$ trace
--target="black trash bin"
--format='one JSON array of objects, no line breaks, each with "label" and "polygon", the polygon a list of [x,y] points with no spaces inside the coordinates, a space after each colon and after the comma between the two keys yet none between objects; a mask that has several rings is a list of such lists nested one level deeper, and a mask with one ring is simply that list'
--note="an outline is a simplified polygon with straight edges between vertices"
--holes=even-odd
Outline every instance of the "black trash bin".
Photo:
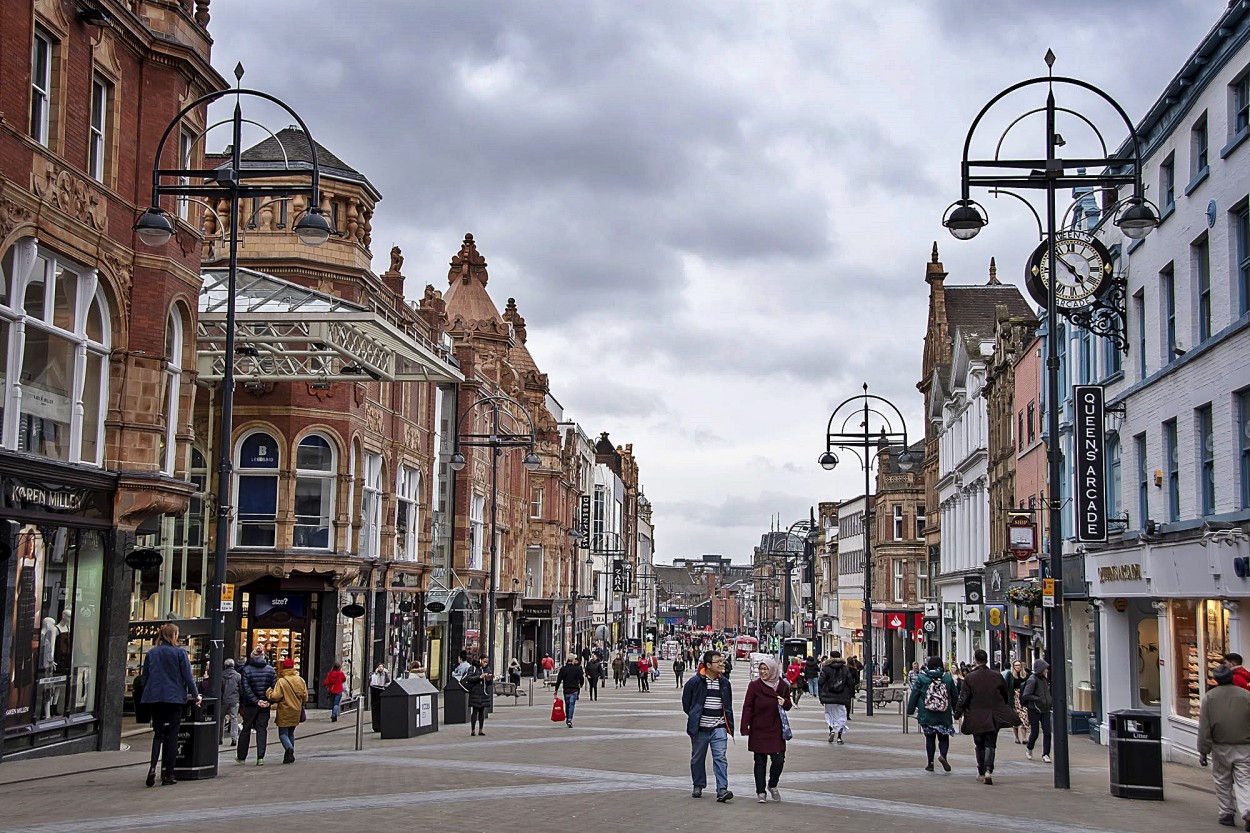
[{"label": "black trash bin", "polygon": [[469,709],[468,704],[468,693],[458,680],[452,677],[443,691],[443,724],[463,724],[468,722]]},{"label": "black trash bin", "polygon": [[386,688],[378,686],[370,685],[369,690],[369,705],[371,718],[371,731],[376,733],[381,731],[381,697]]},{"label": "black trash bin", "polygon": [[381,694],[381,738],[386,739],[407,738],[438,731],[438,689],[422,677],[416,676],[393,681]]},{"label": "black trash bin", "polygon": [[1110,793],[1117,797],[1146,800],[1164,800],[1161,734],[1161,714],[1151,711],[1135,709],[1114,710],[1108,714],[1110,754]]},{"label": "black trash bin", "polygon": [[219,740],[216,721],[217,703],[216,698],[203,698],[201,704],[187,703],[177,735],[177,748],[174,769],[174,777],[179,780],[195,780],[216,777],[218,773],[218,754]]}]

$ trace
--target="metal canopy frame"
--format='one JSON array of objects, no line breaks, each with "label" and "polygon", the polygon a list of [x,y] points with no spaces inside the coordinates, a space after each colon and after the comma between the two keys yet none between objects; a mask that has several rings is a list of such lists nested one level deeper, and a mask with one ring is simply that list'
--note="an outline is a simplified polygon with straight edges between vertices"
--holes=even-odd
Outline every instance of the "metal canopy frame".
[{"label": "metal canopy frame", "polygon": [[[377,311],[252,269],[237,268],[237,284],[234,376],[245,381],[280,382],[359,381],[366,376],[379,381],[451,383],[464,381],[463,375],[428,341],[405,331]],[[225,376],[226,324],[230,274],[228,268],[203,269],[200,294],[197,345],[199,379],[216,382]]]}]

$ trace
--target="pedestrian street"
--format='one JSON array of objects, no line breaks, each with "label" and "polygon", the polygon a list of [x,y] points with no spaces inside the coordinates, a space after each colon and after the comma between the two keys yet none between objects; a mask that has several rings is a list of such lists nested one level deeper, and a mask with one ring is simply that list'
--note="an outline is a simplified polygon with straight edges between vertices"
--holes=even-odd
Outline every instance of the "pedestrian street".
[{"label": "pedestrian street", "polygon": [[352,714],[329,731],[328,719],[315,711],[300,731],[296,764],[283,766],[274,755],[264,768],[233,763],[227,746],[218,778],[147,789],[142,785],[149,734],[131,736],[129,753],[97,753],[104,768],[59,776],[56,759],[6,763],[0,788],[0,831],[47,833],[186,830],[189,823],[301,826],[369,831],[413,829],[582,831],[707,830],[711,821],[724,831],[756,830],[761,823],[803,830],[851,825],[855,830],[914,832],[921,818],[926,831],[1002,830],[1035,833],[1199,829],[1217,827],[1209,771],[1168,764],[1166,802],[1127,801],[1109,796],[1105,750],[1074,736],[1071,792],[1053,790],[1049,765],[1027,761],[1008,731],[1001,734],[994,787],[977,784],[970,738],[953,738],[950,774],[924,772],[923,736],[914,729],[905,736],[899,714],[854,715],[844,747],[829,745],[821,707],[807,698],[790,714],[794,732],[780,784],[782,803],[756,804],[749,754],[744,737],[729,745],[730,786],[737,797],[727,804],[690,798],[689,749],[678,695],[666,674],[647,694],[629,688],[601,690],[599,701],[579,701],[572,730],[549,720],[550,696],[536,686],[535,705],[498,703],[482,737],[470,738],[468,725],[442,726],[439,732],[419,739],[383,741],[367,733],[363,752],[355,752]]}]

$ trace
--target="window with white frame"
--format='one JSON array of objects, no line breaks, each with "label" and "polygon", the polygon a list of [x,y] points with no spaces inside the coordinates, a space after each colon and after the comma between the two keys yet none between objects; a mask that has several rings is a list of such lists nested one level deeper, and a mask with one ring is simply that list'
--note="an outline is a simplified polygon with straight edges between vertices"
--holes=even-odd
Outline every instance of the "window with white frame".
[{"label": "window with white frame", "polygon": [[470,500],[470,540],[468,569],[477,570],[482,569],[484,544],[485,525],[484,521],[485,507],[485,496],[473,494]]},{"label": "window with white frame", "polygon": [[360,555],[366,557],[379,557],[380,542],[382,499],[381,484],[382,459],[379,454],[365,452],[363,457],[360,541]]},{"label": "window with white frame", "polygon": [[38,245],[34,238],[19,239],[3,256],[0,286],[0,446],[53,460],[98,466],[102,464],[104,411],[107,406],[107,358],[109,350],[109,317],[96,270],[79,266]]},{"label": "window with white frame", "polygon": [[905,590],[906,564],[904,559],[893,559],[893,590],[894,600],[897,604],[903,602],[905,598]]},{"label": "window with white frame", "polygon": [[91,110],[88,141],[88,174],[97,181],[105,182],[107,149],[108,113],[112,97],[112,85],[99,75],[95,75],[92,80],[91,93]]},{"label": "window with white frame", "polygon": [[1167,158],[1161,163],[1159,171],[1160,188],[1159,192],[1160,196],[1159,205],[1165,211],[1174,205],[1175,201],[1175,160],[1173,154],[1169,154]]},{"label": "window with white frame", "polygon": [[1106,444],[1107,490],[1107,510],[1110,518],[1120,518],[1123,513],[1122,485],[1121,480],[1122,469],[1121,460],[1121,444],[1118,434],[1112,434],[1107,439]]},{"label": "window with white frame", "polygon": [[916,599],[927,599],[929,596],[929,568],[928,561],[924,558],[916,559]]},{"label": "window with white frame", "polygon": [[1209,135],[1207,115],[1205,111],[1194,125],[1191,131],[1192,167],[1192,178],[1196,179],[1207,172],[1209,167]]},{"label": "window with white frame", "polygon": [[334,509],[336,470],[334,447],[325,437],[312,433],[301,440],[296,450],[296,475],[295,479],[293,547],[327,550],[332,548],[331,528]]},{"label": "window with white frame", "polygon": [[893,506],[893,540],[900,541],[904,539],[904,526],[903,507],[897,504]]},{"label": "window with white frame", "polygon": [[923,539],[925,534],[926,520],[926,508],[923,506],[917,506],[916,513],[916,539]]},{"label": "window with white frame", "polygon": [[1247,130],[1250,125],[1250,72],[1246,72],[1231,85],[1230,94],[1230,100],[1231,116],[1229,120],[1231,133],[1235,136]]},{"label": "window with white frame", "polygon": [[531,486],[530,493],[530,502],[529,517],[537,519],[543,517],[543,490],[542,486]]},{"label": "window with white frame", "polygon": [[270,548],[275,547],[279,457],[278,445],[272,436],[258,430],[247,435],[240,441],[236,458],[237,521],[235,535],[236,547]]},{"label": "window with white frame", "polygon": [[31,138],[45,146],[50,146],[52,95],[52,82],[56,41],[43,28],[36,26],[32,46],[30,121],[29,130]]},{"label": "window with white frame", "polygon": [[171,311],[167,321],[167,333],[166,337],[167,353],[163,377],[165,410],[165,431],[161,439],[161,471],[170,476],[174,473],[176,453],[176,436],[179,414],[179,397],[181,384],[183,343],[183,333],[181,320],[176,311]]},{"label": "window with white frame", "polygon": [[1168,518],[1169,522],[1179,521],[1180,517],[1179,453],[1177,422],[1174,418],[1163,423],[1163,438],[1165,462],[1167,468]]},{"label": "window with white frame", "polygon": [[420,472],[406,465],[400,465],[397,489],[396,535],[396,560],[414,561],[418,558],[417,545],[419,528],[418,517]]}]

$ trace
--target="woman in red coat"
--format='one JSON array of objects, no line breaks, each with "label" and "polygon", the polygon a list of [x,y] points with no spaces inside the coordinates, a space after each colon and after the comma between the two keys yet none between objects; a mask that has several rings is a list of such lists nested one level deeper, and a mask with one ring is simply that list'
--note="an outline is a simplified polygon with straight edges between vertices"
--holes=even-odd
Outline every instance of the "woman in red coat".
[{"label": "woman in red coat", "polygon": [[758,667],[759,677],[748,685],[741,712],[740,729],[742,735],[748,737],[748,750],[754,753],[754,771],[758,803],[767,802],[765,791],[765,770],[771,760],[768,774],[767,789],[773,801],[782,801],[777,785],[784,765],[786,747],[778,706],[787,710],[791,708],[791,686],[782,677],[777,661],[769,656],[761,660]]}]

